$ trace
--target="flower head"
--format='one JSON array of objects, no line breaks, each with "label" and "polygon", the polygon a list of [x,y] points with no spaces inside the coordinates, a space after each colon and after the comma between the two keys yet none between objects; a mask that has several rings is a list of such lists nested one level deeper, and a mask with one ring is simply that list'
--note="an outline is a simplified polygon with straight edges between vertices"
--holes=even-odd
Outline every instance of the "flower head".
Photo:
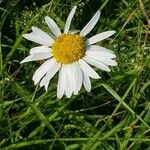
[{"label": "flower head", "polygon": [[32,32],[28,34],[22,36],[27,39],[36,43],[40,44],[42,46],[35,47],[30,50],[30,55],[20,62],[22,63],[29,62],[29,61],[46,60],[35,72],[33,76],[34,85],[35,84],[39,83],[40,87],[44,86],[46,91],[48,90],[48,86],[50,81],[55,74],[59,72],[58,84],[57,89],[57,97],[60,98],[65,94],[69,99],[73,93],[77,95],[83,84],[88,93],[91,91],[91,85],[90,78],[99,79],[100,77],[94,70],[90,65],[97,67],[105,71],[110,71],[109,66],[116,66],[117,64],[114,58],[116,57],[113,52],[105,48],[94,44],[105,39],[109,37],[115,33],[115,31],[108,31],[97,34],[86,40],[84,38],[94,27],[98,21],[100,16],[100,11],[97,11],[96,13],[83,29],[82,29],[78,35],[74,33],[69,31],[72,19],[75,13],[77,7],[75,6],[71,11],[68,17],[65,26],[63,34],[60,29],[54,21],[50,17],[46,16],[45,20],[50,29],[53,34],[53,36],[47,33],[36,27],[32,27]]}]

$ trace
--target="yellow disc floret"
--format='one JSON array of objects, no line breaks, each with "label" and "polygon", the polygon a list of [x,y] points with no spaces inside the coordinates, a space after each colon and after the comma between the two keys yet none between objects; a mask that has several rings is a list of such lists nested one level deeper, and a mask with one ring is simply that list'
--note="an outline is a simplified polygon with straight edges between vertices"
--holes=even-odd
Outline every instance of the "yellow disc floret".
[{"label": "yellow disc floret", "polygon": [[55,59],[59,62],[63,64],[70,64],[76,61],[77,61],[84,56],[85,52],[85,47],[83,39],[78,35],[64,34],[61,35],[57,37],[57,38],[52,45],[53,55]]}]

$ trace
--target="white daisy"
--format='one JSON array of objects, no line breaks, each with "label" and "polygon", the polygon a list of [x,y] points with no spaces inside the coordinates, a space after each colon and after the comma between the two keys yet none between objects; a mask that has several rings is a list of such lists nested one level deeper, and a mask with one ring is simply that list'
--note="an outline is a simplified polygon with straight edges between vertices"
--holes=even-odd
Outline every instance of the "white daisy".
[{"label": "white daisy", "polygon": [[98,21],[100,16],[100,11],[97,11],[93,17],[87,24],[80,32],[79,34],[74,33],[69,31],[72,19],[75,13],[77,7],[75,6],[71,11],[68,17],[65,26],[63,34],[60,29],[54,21],[50,17],[46,16],[45,20],[51,31],[53,35],[46,33],[40,29],[32,26],[32,32],[28,34],[23,35],[25,39],[32,41],[41,45],[42,46],[35,47],[30,50],[30,55],[20,62],[23,63],[33,61],[43,60],[44,58],[45,62],[34,72],[33,79],[35,86],[38,82],[41,87],[44,86],[46,91],[47,91],[49,83],[53,76],[58,72],[59,72],[58,84],[57,89],[57,97],[60,98],[64,95],[68,98],[70,98],[72,94],[77,94],[81,88],[82,83],[87,91],[90,92],[91,86],[90,78],[97,79],[101,77],[89,66],[91,65],[99,68],[105,71],[110,71],[109,66],[115,66],[117,65],[116,61],[112,60],[117,56],[113,52],[103,47],[94,44],[105,39],[109,37],[115,33],[115,31],[108,31],[97,34],[86,40],[85,41],[85,36],[92,30]]}]

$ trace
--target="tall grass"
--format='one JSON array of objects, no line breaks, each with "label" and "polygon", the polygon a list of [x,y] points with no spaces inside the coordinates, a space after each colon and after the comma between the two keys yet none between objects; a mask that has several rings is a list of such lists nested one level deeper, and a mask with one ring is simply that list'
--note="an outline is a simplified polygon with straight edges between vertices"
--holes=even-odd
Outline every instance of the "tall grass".
[{"label": "tall grass", "polygon": [[[146,150],[150,149],[150,37],[149,39],[150,29],[149,11],[150,5],[149,0],[115,0],[81,0],[51,0],[53,1],[45,0],[41,1],[37,0],[27,1],[29,0],[0,0],[0,85],[0,149],[3,150],[34,150],[38,149],[49,150]],[[57,99],[56,95],[57,81],[57,75],[51,82],[47,94],[44,89],[34,85],[32,79],[33,73],[40,65],[39,61],[20,65],[20,61],[28,55],[30,48],[35,45],[31,42],[27,41],[23,39],[22,34],[30,32],[31,26],[36,26],[48,32],[49,30],[44,22],[44,17],[47,15],[51,16],[58,24],[63,29],[66,18],[71,8],[76,5],[78,6],[77,12],[73,21],[72,29],[82,29],[88,21],[98,9],[102,12],[100,20],[92,32],[90,36],[103,31],[112,30],[117,31],[115,36],[98,44],[113,50],[117,56],[118,66],[112,68],[109,74],[98,69],[96,70],[101,76],[101,80],[92,80],[92,91],[88,94],[83,87],[78,96],[73,96],[69,99],[65,98]]]}]

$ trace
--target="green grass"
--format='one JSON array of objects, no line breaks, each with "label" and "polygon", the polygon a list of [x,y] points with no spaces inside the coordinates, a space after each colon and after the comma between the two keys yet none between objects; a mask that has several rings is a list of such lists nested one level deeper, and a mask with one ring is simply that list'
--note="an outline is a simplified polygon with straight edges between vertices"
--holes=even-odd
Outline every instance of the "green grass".
[{"label": "green grass", "polygon": [[[48,150],[150,150],[150,35],[148,31],[148,24],[150,14],[149,10],[150,6],[149,0],[98,0],[81,0],[51,0],[53,1],[45,0],[41,1],[39,0],[25,1],[17,0],[0,0],[0,93],[0,150],[35,150],[39,149]],[[88,94],[83,87],[79,94],[69,99],[65,98],[57,99],[56,95],[57,81],[58,77],[56,75],[50,84],[47,94],[44,89],[34,85],[32,79],[33,74],[40,65],[38,62],[27,63],[20,66],[20,61],[28,55],[30,48],[34,46],[33,43],[23,39],[22,34],[30,32],[31,26],[36,26],[46,31],[49,31],[44,21],[44,17],[47,15],[51,16],[58,24],[63,29],[66,17],[74,5],[78,6],[72,26],[72,29],[82,29],[98,9],[102,12],[100,20],[89,36],[93,35],[100,32],[110,30],[116,30],[116,35],[98,44],[113,50],[117,56],[118,66],[111,68],[111,72],[107,73],[97,69],[96,70],[101,76],[101,80],[92,80],[92,91]]]}]

